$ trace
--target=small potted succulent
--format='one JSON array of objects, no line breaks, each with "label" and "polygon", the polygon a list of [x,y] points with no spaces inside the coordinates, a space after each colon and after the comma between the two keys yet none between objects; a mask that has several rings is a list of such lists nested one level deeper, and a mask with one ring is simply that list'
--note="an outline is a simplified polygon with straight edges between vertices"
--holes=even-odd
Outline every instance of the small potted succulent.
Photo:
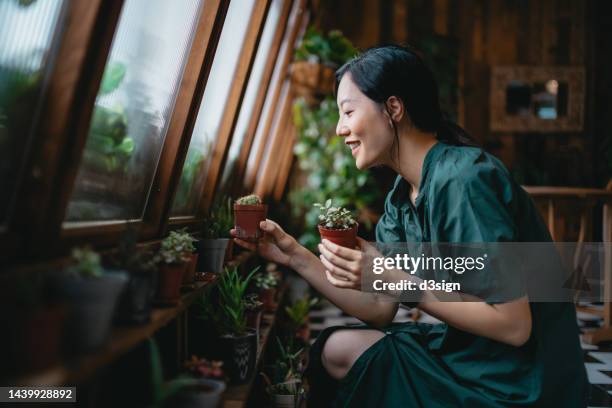
[{"label": "small potted succulent", "polygon": [[171,231],[168,237],[163,240],[156,256],[156,260],[159,265],[159,279],[157,299],[158,303],[165,304],[176,304],[180,297],[180,286],[186,272],[192,261],[193,239],[189,234],[185,234],[180,231]]},{"label": "small potted succulent", "polygon": [[285,307],[285,311],[291,323],[291,328],[295,338],[300,339],[304,344],[308,344],[310,339],[309,317],[309,313],[312,307],[318,302],[317,298],[310,299],[309,296],[303,298],[296,301],[290,306]]},{"label": "small potted succulent", "polygon": [[276,338],[279,351],[279,356],[274,365],[270,376],[262,373],[266,386],[266,390],[272,398],[273,407],[291,408],[300,407],[304,394],[304,390],[302,386],[302,373],[303,369],[301,359],[303,349],[293,352],[290,351],[291,347],[284,347],[279,337]]},{"label": "small potted succulent", "polygon": [[322,239],[326,239],[339,245],[350,248],[355,248],[357,244],[356,238],[357,234],[358,224],[353,217],[350,211],[342,207],[334,207],[330,198],[324,204],[316,203],[313,205],[320,210],[318,228]]},{"label": "small potted succulent", "polygon": [[249,195],[239,198],[234,204],[234,214],[236,237],[247,241],[254,242],[263,236],[263,232],[260,228],[259,225],[261,221],[265,221],[267,214],[267,205],[263,204],[260,198],[256,195]]},{"label": "small potted succulent", "polygon": [[127,272],[129,277],[127,286],[120,299],[116,315],[116,322],[123,324],[143,324],[149,322],[158,279],[158,266],[155,261],[154,253],[148,249],[138,247],[137,242],[138,235],[136,230],[128,225],[127,229],[122,236],[117,250],[108,259],[109,268]]},{"label": "small potted succulent", "polygon": [[252,375],[255,368],[257,352],[257,339],[255,330],[248,328],[246,314],[247,309],[245,299],[247,286],[259,267],[251,271],[246,277],[242,277],[236,266],[232,268],[226,268],[217,285],[219,300],[217,319],[218,329],[221,334],[221,346],[224,362],[230,381],[235,384],[241,384],[247,382]]},{"label": "small potted succulent", "polygon": [[100,255],[92,249],[86,247],[73,249],[72,254],[73,264],[66,269],[66,275],[61,281],[60,291],[69,302],[70,306],[67,318],[66,339],[69,350],[80,352],[93,350],[101,346],[107,339],[110,333],[111,324],[117,301],[128,280],[127,275],[122,272],[105,270],[101,264]]},{"label": "small potted succulent", "polygon": [[268,271],[258,274],[255,278],[255,285],[259,292],[259,296],[260,300],[263,304],[263,309],[266,311],[270,311],[275,310],[276,306],[275,298],[279,281],[277,275],[273,272]]},{"label": "small potted succulent", "polygon": [[199,257],[198,266],[198,271],[211,272],[218,274],[222,272],[224,261],[229,261],[232,252],[231,245],[233,241],[230,238],[229,231],[234,227],[232,208],[232,202],[231,198],[222,198],[212,209],[209,216],[205,221],[203,231],[203,239],[197,243]]},{"label": "small potted succulent", "polygon": [[153,391],[152,406],[156,408],[176,407],[187,408],[218,408],[222,395],[226,388],[225,382],[219,379],[207,378],[197,374],[197,370],[190,370],[190,376],[183,375],[164,383],[163,376],[163,372],[160,354],[157,344],[153,339],[148,339],[151,358],[151,368]]}]

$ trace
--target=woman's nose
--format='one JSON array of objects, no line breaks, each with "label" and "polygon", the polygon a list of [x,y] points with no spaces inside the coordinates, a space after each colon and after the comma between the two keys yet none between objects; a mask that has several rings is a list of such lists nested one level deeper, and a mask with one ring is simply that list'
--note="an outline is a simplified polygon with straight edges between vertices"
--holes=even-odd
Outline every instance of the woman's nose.
[{"label": "woman's nose", "polygon": [[343,136],[341,137],[347,136],[350,134],[350,130],[347,126],[340,123],[337,125],[336,134],[339,136]]}]

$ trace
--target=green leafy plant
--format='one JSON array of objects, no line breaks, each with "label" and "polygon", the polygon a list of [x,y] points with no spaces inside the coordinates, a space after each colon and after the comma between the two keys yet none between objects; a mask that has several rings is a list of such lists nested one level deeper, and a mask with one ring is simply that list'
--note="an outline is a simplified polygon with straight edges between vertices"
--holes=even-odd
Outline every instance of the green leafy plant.
[{"label": "green leafy plant", "polygon": [[244,196],[236,200],[236,204],[243,205],[258,205],[262,204],[261,198],[258,196],[254,194],[250,195]]},{"label": "green leafy plant", "polygon": [[194,378],[180,377],[168,382],[164,382],[163,377],[163,371],[160,353],[157,344],[153,338],[147,339],[150,353],[151,375],[153,390],[153,407],[159,408],[163,407],[165,402],[183,388],[194,384]]},{"label": "green leafy plant", "polygon": [[274,365],[274,369],[270,377],[264,373],[261,373],[267,384],[266,390],[271,394],[296,395],[300,390],[300,386],[302,373],[301,362],[301,356],[304,350],[303,347],[296,351],[291,351],[291,345],[284,347],[280,338],[276,337],[279,355]]},{"label": "green leafy plant", "polygon": [[156,258],[156,262],[162,262],[168,264],[172,264],[181,263],[189,261],[189,256],[195,249],[194,242],[196,241],[194,237],[183,229],[176,231],[171,231],[168,236],[162,242]]},{"label": "green leafy plant", "polygon": [[205,160],[205,155],[198,149],[190,148],[184,163],[175,199],[174,208],[189,209],[190,204],[192,206],[196,204],[199,197],[197,197],[198,193],[199,193],[195,183],[196,178],[200,173]]},{"label": "green leafy plant", "polygon": [[67,269],[69,273],[85,278],[91,278],[102,277],[104,270],[101,264],[101,259],[100,255],[89,247],[79,247],[73,249],[71,255],[74,264]]},{"label": "green leafy plant", "polygon": [[270,289],[276,287],[278,284],[278,277],[274,273],[268,272],[263,273],[259,274],[255,277],[255,284],[257,288],[262,289]]},{"label": "green leafy plant", "polygon": [[213,206],[208,217],[205,219],[204,223],[203,234],[205,238],[213,239],[220,238],[230,238],[229,232],[234,226],[232,198],[225,196],[217,200]]},{"label": "green leafy plant", "polygon": [[[381,195],[377,183],[370,173],[358,169],[349,149],[341,138],[336,136],[335,131],[339,116],[335,100],[331,97],[324,100],[314,108],[309,107],[303,99],[298,99],[293,106],[293,120],[299,132],[299,138],[294,148],[300,170],[305,176],[305,183],[292,191],[289,195],[293,220],[303,220],[303,224],[293,225],[294,230],[303,232],[299,239],[300,243],[313,251],[320,240],[316,227],[319,222],[320,209],[313,207],[313,203],[320,203],[333,196],[335,205],[344,207],[359,214],[372,206]],[[373,227],[365,222],[361,222],[366,229]]]},{"label": "green leafy plant", "polygon": [[327,36],[313,26],[310,26],[306,32],[300,44],[295,52],[295,59],[299,61],[303,60],[319,62],[333,67],[337,67],[356,55],[357,51],[350,41],[338,30],[329,31]]},{"label": "green leafy plant", "polygon": [[348,229],[357,224],[350,211],[342,207],[338,207],[332,206],[332,199],[327,199],[324,205],[319,203],[315,203],[312,205],[320,210],[319,218],[319,224],[325,228],[342,230],[344,229]]},{"label": "green leafy plant", "polygon": [[217,285],[219,296],[219,315],[217,320],[221,333],[237,336],[243,336],[246,332],[246,303],[244,297],[248,285],[254,274],[258,271],[259,267],[254,268],[246,277],[242,277],[237,266],[232,268],[226,267]]},{"label": "green leafy plant", "polygon": [[293,303],[293,305],[285,307],[285,311],[287,315],[293,324],[295,328],[299,328],[306,323],[308,315],[312,307],[318,303],[319,299],[315,298],[310,299],[309,295],[304,297],[305,298],[300,299]]}]

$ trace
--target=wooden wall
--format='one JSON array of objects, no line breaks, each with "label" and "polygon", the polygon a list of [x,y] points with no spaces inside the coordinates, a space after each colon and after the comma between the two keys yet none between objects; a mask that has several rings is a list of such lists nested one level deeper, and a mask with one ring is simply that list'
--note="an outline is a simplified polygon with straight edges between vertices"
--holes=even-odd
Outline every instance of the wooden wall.
[{"label": "wooden wall", "polygon": [[[604,159],[603,147],[612,140],[606,133],[605,123],[610,114],[605,95],[610,95],[610,47],[606,39],[610,22],[609,8],[606,0],[325,0],[319,3],[315,24],[324,29],[339,28],[361,49],[389,42],[410,44],[421,48],[426,47],[431,38],[446,40],[451,44],[456,44],[456,56],[434,57],[434,63],[444,70],[445,64],[456,63],[456,84],[452,84],[457,96],[456,119],[489,151],[499,156],[522,183],[583,186],[605,186],[605,182],[610,176],[610,168]],[[493,65],[585,65],[587,73],[586,113],[584,131],[577,133],[513,133],[491,132],[489,128],[489,76]]]}]

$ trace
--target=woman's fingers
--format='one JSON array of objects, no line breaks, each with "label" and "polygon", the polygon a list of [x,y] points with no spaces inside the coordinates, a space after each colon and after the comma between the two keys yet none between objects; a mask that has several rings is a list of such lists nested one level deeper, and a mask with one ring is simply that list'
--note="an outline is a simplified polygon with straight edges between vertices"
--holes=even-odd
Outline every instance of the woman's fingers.
[{"label": "woman's fingers", "polygon": [[334,265],[330,262],[321,254],[320,259],[327,270],[333,275],[341,279],[343,279],[356,284],[359,280],[358,276],[350,272],[338,267]]},{"label": "woman's fingers", "polygon": [[327,280],[333,285],[340,288],[355,288],[355,284],[352,283],[347,281],[342,281],[338,279],[331,275],[331,273],[327,270],[325,271]]},{"label": "woman's fingers", "polygon": [[234,242],[242,247],[249,250],[254,251],[257,249],[256,244],[248,242],[238,238],[233,238]]},{"label": "woman's fingers", "polygon": [[336,244],[326,239],[322,239],[322,244],[328,251],[337,256],[349,260],[360,260],[361,256],[361,251],[344,247]]},{"label": "woman's fingers", "polygon": [[353,273],[358,273],[358,267],[359,269],[358,263],[339,257],[332,253],[325,245],[319,244],[318,247],[319,251],[323,257],[334,265]]}]

